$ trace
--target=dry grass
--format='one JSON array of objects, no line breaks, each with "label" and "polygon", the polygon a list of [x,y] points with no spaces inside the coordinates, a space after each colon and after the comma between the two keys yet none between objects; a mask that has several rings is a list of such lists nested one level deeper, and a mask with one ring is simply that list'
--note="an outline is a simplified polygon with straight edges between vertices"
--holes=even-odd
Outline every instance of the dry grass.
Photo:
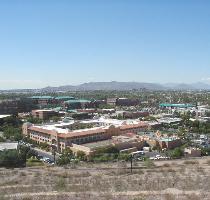
[{"label": "dry grass", "polygon": [[198,165],[200,163],[198,161],[194,160],[188,160],[184,161],[184,164],[187,165]]},{"label": "dry grass", "polygon": [[[110,169],[100,169],[98,165],[93,165],[87,169],[77,167],[76,169],[68,168],[52,167],[48,168],[44,167],[38,167],[22,169],[17,169],[13,170],[9,169],[0,169],[0,194],[4,194],[0,199],[30,199],[34,200],[45,199],[55,200],[60,199],[80,200],[84,199],[93,200],[109,200],[113,199],[120,200],[171,200],[175,199],[179,200],[192,199],[190,200],[199,199],[205,200],[210,199],[210,191],[209,187],[210,183],[210,167],[198,163],[194,166],[195,162],[189,162],[183,166],[183,162],[179,165],[174,165],[170,162],[159,165],[159,167],[156,166],[142,167],[134,169],[132,174],[129,169],[124,168],[126,163],[115,165],[119,168],[114,168],[110,164]],[[8,195],[21,193],[19,197],[9,196]],[[165,190],[172,188],[173,190],[169,192]],[[33,193],[38,193],[35,195],[29,195]]]},{"label": "dry grass", "polygon": [[206,161],[206,164],[210,165],[210,159]]},{"label": "dry grass", "polygon": [[161,166],[163,167],[170,167],[170,164],[166,163]]}]

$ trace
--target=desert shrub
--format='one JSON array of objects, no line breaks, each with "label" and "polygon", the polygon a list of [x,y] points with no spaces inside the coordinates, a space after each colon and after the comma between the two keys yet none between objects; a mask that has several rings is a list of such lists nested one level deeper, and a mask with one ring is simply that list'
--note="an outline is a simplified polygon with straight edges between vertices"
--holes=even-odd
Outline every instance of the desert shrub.
[{"label": "desert shrub", "polygon": [[176,172],[173,168],[169,168],[168,167],[167,172],[172,173]]},{"label": "desert shrub", "polygon": [[129,161],[131,157],[129,154],[124,153],[120,153],[118,157],[118,161],[119,160]]},{"label": "desert shrub", "polygon": [[117,167],[120,168],[127,168],[127,163],[124,161],[120,161],[117,163]]},{"label": "desert shrub", "polygon": [[9,197],[4,196],[6,195],[0,194],[0,200],[9,200]]},{"label": "desert shrub", "polygon": [[151,168],[155,167],[155,165],[153,161],[149,159],[146,159],[144,162],[144,166],[147,168]]},{"label": "desert shrub", "polygon": [[27,176],[26,172],[20,172],[19,175],[22,176]]},{"label": "desert shrub", "polygon": [[184,161],[184,164],[188,165],[189,164],[199,164],[199,162],[195,160],[188,160]]},{"label": "desert shrub", "polygon": [[65,190],[66,186],[66,182],[64,177],[59,177],[56,181],[55,185],[55,189],[58,191],[62,191]]},{"label": "desert shrub", "polygon": [[133,199],[135,200],[146,200],[142,197],[137,197],[135,198]]},{"label": "desert shrub", "polygon": [[164,166],[162,167],[170,167],[170,164],[166,163],[162,165]]},{"label": "desert shrub", "polygon": [[206,161],[206,164],[210,165],[210,159]]}]

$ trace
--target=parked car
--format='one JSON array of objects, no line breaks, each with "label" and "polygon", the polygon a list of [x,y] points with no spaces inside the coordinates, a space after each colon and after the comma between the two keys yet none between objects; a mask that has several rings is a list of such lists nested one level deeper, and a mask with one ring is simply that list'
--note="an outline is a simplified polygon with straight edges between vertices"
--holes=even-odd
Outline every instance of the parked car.
[{"label": "parked car", "polygon": [[42,158],[43,160],[43,156],[37,155],[37,157],[36,155],[37,159],[41,160]]}]

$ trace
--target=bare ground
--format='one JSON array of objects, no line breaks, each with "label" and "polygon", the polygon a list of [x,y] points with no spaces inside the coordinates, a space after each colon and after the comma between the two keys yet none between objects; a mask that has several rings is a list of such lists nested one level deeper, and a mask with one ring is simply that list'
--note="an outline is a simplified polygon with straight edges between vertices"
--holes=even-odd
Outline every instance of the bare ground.
[{"label": "bare ground", "polygon": [[40,167],[17,169],[8,169],[0,168],[0,200],[14,199],[21,200],[39,200],[43,199],[50,200],[80,200],[84,199],[93,200],[108,200],[112,199],[117,200],[199,200],[205,200],[210,199],[210,158],[204,158],[202,159],[167,161],[161,161],[155,162],[155,167],[149,166],[145,167],[140,163],[134,163],[135,168],[131,174],[129,167],[129,163],[89,164],[84,163],[79,166],[60,167]]}]

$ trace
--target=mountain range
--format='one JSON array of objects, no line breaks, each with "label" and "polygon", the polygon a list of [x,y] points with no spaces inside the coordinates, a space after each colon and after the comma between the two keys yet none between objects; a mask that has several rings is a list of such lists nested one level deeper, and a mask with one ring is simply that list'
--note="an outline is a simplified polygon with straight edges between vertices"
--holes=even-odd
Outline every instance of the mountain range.
[{"label": "mountain range", "polygon": [[171,83],[161,84],[155,83],[135,82],[122,82],[112,81],[110,82],[91,82],[73,86],[74,85],[66,85],[62,86],[54,87],[49,86],[44,88],[38,89],[23,89],[5,90],[1,90],[1,92],[6,92],[4,91],[13,92],[57,92],[78,91],[88,91],[93,90],[91,91],[98,90],[116,90],[120,91],[133,90],[181,90],[210,90],[210,84],[208,84],[201,82],[194,83],[190,84],[182,83]]}]

